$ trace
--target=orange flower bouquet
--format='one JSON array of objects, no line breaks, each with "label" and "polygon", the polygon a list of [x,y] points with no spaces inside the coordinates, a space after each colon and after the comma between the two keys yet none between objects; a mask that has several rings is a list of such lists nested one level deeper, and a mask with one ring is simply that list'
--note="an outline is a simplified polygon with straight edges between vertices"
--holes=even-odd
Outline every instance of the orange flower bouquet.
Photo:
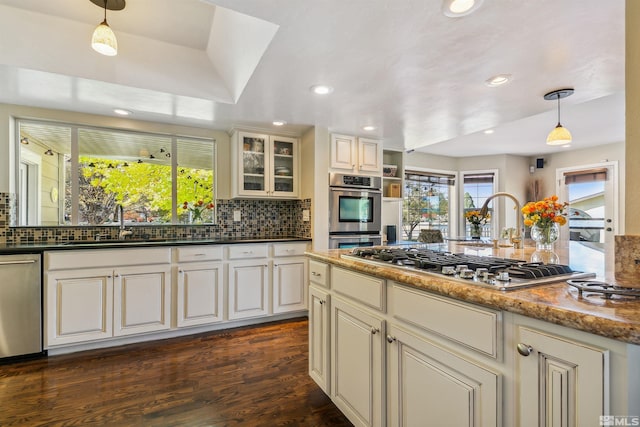
[{"label": "orange flower bouquet", "polygon": [[206,204],[203,200],[199,200],[194,203],[190,203],[186,201],[183,203],[182,207],[184,210],[188,210],[191,214],[191,222],[203,222],[203,213],[207,210],[213,209],[215,205],[211,202]]},{"label": "orange flower bouquet", "polygon": [[532,202],[527,203],[522,209],[522,213],[524,218],[524,225],[531,227],[531,238],[536,241],[538,249],[549,250],[552,248],[553,244],[559,237],[559,226],[566,224],[567,220],[567,208],[569,204],[566,202],[560,203],[557,196],[553,195],[540,201]]}]

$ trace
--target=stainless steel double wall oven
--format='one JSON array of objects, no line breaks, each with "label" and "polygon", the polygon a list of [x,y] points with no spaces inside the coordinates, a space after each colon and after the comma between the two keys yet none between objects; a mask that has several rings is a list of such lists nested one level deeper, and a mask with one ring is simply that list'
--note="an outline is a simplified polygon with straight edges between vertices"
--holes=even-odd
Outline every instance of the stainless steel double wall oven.
[{"label": "stainless steel double wall oven", "polygon": [[350,175],[331,173],[329,177],[330,192],[329,199],[329,248],[348,248],[362,246],[373,246],[381,244],[381,222],[382,204],[381,177]]}]

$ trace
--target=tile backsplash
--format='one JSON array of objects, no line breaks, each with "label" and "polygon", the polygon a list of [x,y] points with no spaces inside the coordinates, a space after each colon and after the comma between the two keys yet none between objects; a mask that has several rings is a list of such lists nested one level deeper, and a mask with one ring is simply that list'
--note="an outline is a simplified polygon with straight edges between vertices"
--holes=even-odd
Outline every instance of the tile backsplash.
[{"label": "tile backsplash", "polygon": [[[135,225],[131,227],[135,237],[187,239],[238,239],[294,237],[311,237],[311,221],[303,221],[303,210],[311,210],[311,200],[262,200],[245,199],[241,200],[216,200],[217,223],[209,225]],[[53,243],[74,240],[95,240],[96,235],[114,239],[118,236],[118,226],[68,226],[46,227],[17,227],[15,195],[8,193],[0,193],[0,244],[39,243]],[[233,213],[238,210],[241,212],[241,221],[233,222]]]}]

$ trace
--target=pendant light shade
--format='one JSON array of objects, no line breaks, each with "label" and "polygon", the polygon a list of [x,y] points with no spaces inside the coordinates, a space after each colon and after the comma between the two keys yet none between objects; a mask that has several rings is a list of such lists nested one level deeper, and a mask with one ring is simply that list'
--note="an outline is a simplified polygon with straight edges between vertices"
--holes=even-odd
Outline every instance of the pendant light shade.
[{"label": "pendant light shade", "polygon": [[572,143],[572,136],[568,129],[562,126],[560,119],[560,99],[572,95],[574,91],[573,89],[563,89],[550,92],[544,95],[544,100],[557,100],[558,106],[558,122],[556,126],[548,135],[546,141],[547,145],[566,145]]},{"label": "pendant light shade", "polygon": [[106,19],[94,30],[92,38],[91,45],[94,50],[103,55],[109,56],[113,56],[117,55],[117,40],[115,34],[108,25]]},{"label": "pendant light shade", "polygon": [[117,55],[117,40],[114,33],[107,23],[106,14],[107,9],[112,10],[122,10],[125,6],[125,0],[98,0],[89,0],[95,4],[104,7],[104,19],[95,29],[92,36],[91,45],[94,50],[103,55],[109,56],[113,56]]}]

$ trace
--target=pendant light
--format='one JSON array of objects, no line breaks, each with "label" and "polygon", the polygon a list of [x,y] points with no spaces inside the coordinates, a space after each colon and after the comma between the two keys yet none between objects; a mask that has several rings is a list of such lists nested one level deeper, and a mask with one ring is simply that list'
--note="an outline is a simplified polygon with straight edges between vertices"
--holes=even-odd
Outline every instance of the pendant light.
[{"label": "pendant light", "polygon": [[125,6],[125,0],[89,0],[93,3],[104,8],[104,19],[96,28],[93,33],[91,44],[92,48],[99,53],[108,56],[113,56],[117,55],[117,43],[116,36],[107,23],[106,14],[107,9],[112,10],[122,10]]},{"label": "pendant light", "polygon": [[574,89],[560,89],[548,93],[543,96],[545,100],[557,100],[558,106],[557,105],[558,115],[558,122],[556,126],[548,135],[546,141],[547,145],[563,145],[570,144],[572,140],[571,132],[561,125],[560,118],[560,99],[570,96],[574,93]]}]

